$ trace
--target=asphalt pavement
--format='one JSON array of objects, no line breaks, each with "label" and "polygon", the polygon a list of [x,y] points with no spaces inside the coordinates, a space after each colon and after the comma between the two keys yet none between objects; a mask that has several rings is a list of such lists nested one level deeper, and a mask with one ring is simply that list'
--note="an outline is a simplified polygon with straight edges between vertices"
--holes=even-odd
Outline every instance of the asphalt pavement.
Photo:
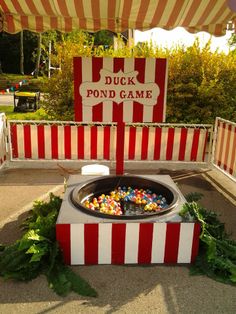
[{"label": "asphalt pavement", "polygon": [[0,94],[0,106],[8,106],[12,105],[13,107],[14,103],[14,98],[13,94],[3,94],[5,95]]},{"label": "asphalt pavement", "polygon": [[[98,292],[98,298],[81,297],[73,292],[66,297],[59,297],[48,287],[45,277],[41,276],[28,283],[21,283],[13,281],[5,281],[0,277],[0,313],[22,314],[29,313],[35,314],[52,313],[127,313],[174,314],[179,313],[220,314],[225,313],[234,314],[236,309],[236,287],[217,282],[204,276],[189,276],[189,266],[180,266],[154,265],[150,266],[132,265],[119,266],[115,265],[97,265],[93,266],[73,266],[72,269],[88,281]],[[63,197],[64,185],[64,180],[73,171],[63,172],[59,169],[2,169],[0,173],[0,243],[11,243],[20,237],[21,232],[19,226],[27,216],[28,211],[32,206],[32,202],[37,199],[46,199],[50,191]],[[228,232],[236,239],[236,214],[235,183],[213,170],[195,171],[173,171],[161,169],[154,171],[152,169],[152,174],[170,174],[180,190],[185,195],[191,192],[199,192],[203,194],[202,203],[206,208],[211,209],[220,214],[220,218],[225,224]],[[146,174],[139,169],[130,173]]]}]

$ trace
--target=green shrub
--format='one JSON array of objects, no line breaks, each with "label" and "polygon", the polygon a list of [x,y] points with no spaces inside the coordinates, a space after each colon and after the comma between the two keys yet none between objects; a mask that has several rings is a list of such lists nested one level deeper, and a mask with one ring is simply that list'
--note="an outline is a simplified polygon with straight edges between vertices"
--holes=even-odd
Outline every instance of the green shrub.
[{"label": "green shrub", "polygon": [[152,43],[140,43],[135,46],[131,45],[120,44],[116,50],[112,47],[106,48],[102,46],[95,47],[92,41],[82,32],[75,37],[77,38],[70,37],[64,40],[62,44],[57,44],[54,63],[61,66],[61,71],[55,73],[46,86],[46,92],[44,108],[48,115],[57,120],[73,120],[74,116],[73,91],[73,56],[80,56],[121,57],[164,57],[168,58],[168,78],[167,101],[167,122],[188,123],[213,123],[217,115],[236,122],[236,60],[234,51],[228,54],[210,51],[210,40],[202,49],[198,40],[194,42],[193,46],[187,47],[179,45],[170,49],[164,49],[159,47],[155,47]]}]

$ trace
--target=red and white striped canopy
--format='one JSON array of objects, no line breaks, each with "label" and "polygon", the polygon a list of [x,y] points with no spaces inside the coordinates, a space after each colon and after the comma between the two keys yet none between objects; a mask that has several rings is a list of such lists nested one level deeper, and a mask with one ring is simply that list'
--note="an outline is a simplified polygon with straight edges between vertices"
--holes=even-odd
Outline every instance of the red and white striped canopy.
[{"label": "red and white striped canopy", "polygon": [[193,33],[200,31],[205,31],[217,36],[224,35],[226,28],[227,22],[235,19],[236,13],[234,9],[236,0],[0,0],[0,30],[10,33],[16,33],[24,29],[39,32],[55,29],[60,31],[69,32],[75,29],[81,29],[91,31],[97,31],[103,29],[108,29],[115,32],[119,32],[129,29],[147,30],[155,27],[159,27],[169,30],[181,26]]}]

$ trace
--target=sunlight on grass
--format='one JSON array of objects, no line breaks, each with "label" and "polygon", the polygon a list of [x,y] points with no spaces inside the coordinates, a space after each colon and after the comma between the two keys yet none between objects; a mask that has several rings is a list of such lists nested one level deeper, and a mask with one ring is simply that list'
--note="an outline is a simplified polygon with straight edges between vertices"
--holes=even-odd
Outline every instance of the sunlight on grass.
[{"label": "sunlight on grass", "polygon": [[43,108],[41,108],[34,112],[15,112],[13,111],[14,107],[12,106],[0,106],[0,113],[5,113],[8,119],[15,120],[50,120]]}]

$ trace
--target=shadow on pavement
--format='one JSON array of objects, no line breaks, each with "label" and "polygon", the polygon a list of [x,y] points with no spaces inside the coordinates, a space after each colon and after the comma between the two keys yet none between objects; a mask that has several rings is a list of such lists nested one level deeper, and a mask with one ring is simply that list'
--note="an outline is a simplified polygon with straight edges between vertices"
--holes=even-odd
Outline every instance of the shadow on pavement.
[{"label": "shadow on pavement", "polygon": [[[0,280],[0,313],[70,313],[146,313],[221,313],[235,313],[236,305],[236,287],[223,284],[202,276],[190,276],[188,266],[155,265],[149,266],[126,266],[101,265],[97,266],[75,266],[71,268],[85,279],[98,291],[98,298],[90,298],[82,297],[73,293],[64,298],[58,296],[49,288],[45,277],[41,276],[28,283]],[[172,172],[171,175],[184,195],[193,192],[199,192],[203,194],[201,201],[202,205],[221,214],[220,219],[226,223],[227,231],[232,233],[233,237],[236,237],[235,230],[236,218],[235,207],[207,182],[200,173],[194,173]],[[19,226],[28,214],[24,213],[15,220],[4,225],[0,232],[0,242],[10,243],[20,237]]]}]

